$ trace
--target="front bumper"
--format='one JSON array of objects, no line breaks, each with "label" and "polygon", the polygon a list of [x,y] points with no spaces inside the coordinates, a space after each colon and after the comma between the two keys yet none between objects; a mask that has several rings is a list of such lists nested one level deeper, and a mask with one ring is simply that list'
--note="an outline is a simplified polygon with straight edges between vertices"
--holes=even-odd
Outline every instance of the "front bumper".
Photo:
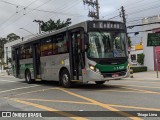
[{"label": "front bumper", "polygon": [[[87,75],[86,73],[87,77],[87,80],[83,82],[94,81],[102,81],[117,80],[123,78],[129,77],[129,70],[122,72],[108,73],[98,73],[91,70],[87,70]],[[112,77],[112,74],[119,74],[119,76],[117,77]]]}]

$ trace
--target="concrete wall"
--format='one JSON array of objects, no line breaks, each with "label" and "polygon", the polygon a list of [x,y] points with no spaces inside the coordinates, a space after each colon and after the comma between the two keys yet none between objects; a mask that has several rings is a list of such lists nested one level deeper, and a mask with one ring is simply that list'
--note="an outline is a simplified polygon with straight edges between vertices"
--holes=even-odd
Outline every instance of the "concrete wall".
[{"label": "concrete wall", "polygon": [[[143,32],[143,46],[144,44],[143,48],[145,56],[144,63],[144,65],[148,67],[148,70],[154,70],[154,51],[153,47],[147,47],[147,39],[148,33],[152,33],[152,31],[148,31],[150,32]],[[151,17],[143,20],[143,23],[147,23],[160,22],[160,16],[153,16],[155,17]],[[160,28],[160,24],[152,24],[150,25],[146,25],[142,27],[143,31],[147,30],[151,30],[156,28]]]},{"label": "concrete wall", "polygon": [[13,46],[14,45],[22,42],[22,39],[18,39],[20,40],[16,40],[5,44],[4,47],[4,62],[7,63],[7,55],[9,59],[10,57],[11,59],[11,46]]}]

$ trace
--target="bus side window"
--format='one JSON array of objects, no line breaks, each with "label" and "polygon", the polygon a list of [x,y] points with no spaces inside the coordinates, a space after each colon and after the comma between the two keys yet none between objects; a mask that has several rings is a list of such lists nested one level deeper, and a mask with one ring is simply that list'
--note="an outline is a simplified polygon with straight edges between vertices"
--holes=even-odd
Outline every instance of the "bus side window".
[{"label": "bus side window", "polygon": [[53,49],[53,55],[54,55],[58,54],[58,50],[57,41],[55,37],[52,38],[53,42],[52,41]]},{"label": "bus side window", "polygon": [[53,49],[52,38],[50,37],[46,38],[45,38],[41,40],[41,56],[49,56],[53,54]]},{"label": "bus side window", "polygon": [[21,46],[20,49],[20,59],[25,59],[26,58],[25,54],[25,50],[24,46]]},{"label": "bus side window", "polygon": [[26,45],[24,49],[25,49],[25,58],[27,59],[28,58],[32,58],[32,46],[30,45]]},{"label": "bus side window", "polygon": [[68,52],[68,48],[66,35],[64,34],[60,34],[62,35],[58,35],[56,39],[57,41],[58,52],[59,54],[66,53]]}]

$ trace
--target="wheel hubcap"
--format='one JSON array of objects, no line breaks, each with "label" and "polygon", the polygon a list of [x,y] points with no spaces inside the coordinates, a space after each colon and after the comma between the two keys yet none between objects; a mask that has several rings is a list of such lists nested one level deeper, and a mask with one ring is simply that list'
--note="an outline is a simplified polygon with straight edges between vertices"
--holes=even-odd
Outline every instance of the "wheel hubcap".
[{"label": "wheel hubcap", "polygon": [[29,81],[30,77],[28,73],[27,73],[26,77],[27,81]]},{"label": "wheel hubcap", "polygon": [[68,75],[66,74],[64,74],[62,79],[64,84],[67,85],[69,80]]}]

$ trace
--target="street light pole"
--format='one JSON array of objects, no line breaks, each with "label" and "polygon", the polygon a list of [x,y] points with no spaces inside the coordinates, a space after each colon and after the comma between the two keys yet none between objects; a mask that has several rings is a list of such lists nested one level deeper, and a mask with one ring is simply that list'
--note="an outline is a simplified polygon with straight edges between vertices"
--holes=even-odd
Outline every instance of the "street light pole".
[{"label": "street light pole", "polygon": [[36,35],[24,28],[19,28],[22,29],[25,31],[26,31],[31,34],[35,36],[36,36]]}]

